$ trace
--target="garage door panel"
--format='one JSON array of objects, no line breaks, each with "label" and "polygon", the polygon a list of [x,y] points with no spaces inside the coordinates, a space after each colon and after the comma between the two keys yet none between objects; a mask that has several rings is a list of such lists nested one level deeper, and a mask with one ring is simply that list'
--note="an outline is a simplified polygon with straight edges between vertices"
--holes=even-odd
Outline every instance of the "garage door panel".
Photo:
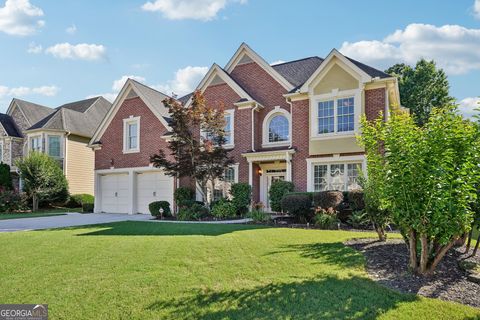
[{"label": "garage door panel", "polygon": [[126,213],[128,209],[128,174],[111,174],[102,176],[100,181],[101,189],[101,202],[102,212],[113,213]]},{"label": "garage door panel", "polygon": [[165,175],[162,173],[157,172],[155,173],[142,173],[137,176],[137,210],[139,213],[150,214],[148,207],[151,202],[158,201],[168,201],[172,207],[173,203],[173,178]]}]

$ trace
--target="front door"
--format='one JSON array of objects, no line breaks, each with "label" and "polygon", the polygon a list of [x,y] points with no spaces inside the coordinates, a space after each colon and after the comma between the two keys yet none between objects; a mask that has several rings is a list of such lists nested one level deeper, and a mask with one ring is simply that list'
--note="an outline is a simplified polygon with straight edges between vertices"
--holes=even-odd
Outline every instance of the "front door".
[{"label": "front door", "polygon": [[266,177],[265,196],[265,204],[266,210],[267,212],[271,211],[270,204],[270,200],[269,191],[271,186],[273,182],[278,181],[284,181],[286,176],[286,174],[284,170],[267,170]]}]

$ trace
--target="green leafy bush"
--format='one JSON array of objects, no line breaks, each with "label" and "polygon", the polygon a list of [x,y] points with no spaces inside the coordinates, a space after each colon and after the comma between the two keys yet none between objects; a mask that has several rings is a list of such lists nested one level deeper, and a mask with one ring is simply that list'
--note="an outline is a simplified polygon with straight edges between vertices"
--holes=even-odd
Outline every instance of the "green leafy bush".
[{"label": "green leafy bush", "polygon": [[365,209],[364,192],[360,189],[355,189],[357,190],[353,190],[349,191],[347,196],[348,202],[352,210],[356,211],[363,210]]},{"label": "green leafy bush", "polygon": [[94,203],[93,203],[86,202],[82,203],[82,213],[92,213],[94,209]]},{"label": "green leafy bush", "polygon": [[270,206],[271,210],[275,212],[279,212],[282,211],[282,199],[286,194],[294,191],[294,185],[292,182],[286,181],[278,180],[274,182],[273,182],[270,188],[269,192]]},{"label": "green leafy bush", "polygon": [[214,217],[222,219],[225,218],[231,218],[236,216],[237,209],[233,203],[229,201],[224,199],[220,199],[213,207],[211,213]]},{"label": "green leafy bush", "polygon": [[[156,201],[149,204],[149,210],[152,216],[157,217],[155,218],[171,217],[172,215],[170,207],[170,203],[167,201]],[[159,213],[160,209],[163,209],[163,213]]]},{"label": "green leafy bush", "polygon": [[314,217],[314,221],[315,225],[323,229],[330,229],[328,230],[338,229],[338,225],[340,221],[337,216],[337,212],[330,207],[329,209],[325,210],[326,209],[321,209],[317,210],[315,215]]},{"label": "green leafy bush", "polygon": [[195,202],[189,207],[181,207],[177,214],[177,219],[180,220],[184,221],[195,220],[200,220],[205,218],[209,216],[209,210],[205,206]]},{"label": "green leafy bush", "polygon": [[283,197],[281,203],[281,207],[288,213],[293,216],[302,221],[306,221],[310,217],[311,213],[312,203],[311,199],[308,195],[300,194],[288,194]]},{"label": "green leafy bush", "polygon": [[0,163],[0,191],[3,190],[13,190],[12,178],[11,177],[10,166],[4,163]]},{"label": "green leafy bush", "polygon": [[251,218],[254,222],[266,222],[271,221],[271,215],[268,213],[261,210],[253,210],[247,213],[247,218]]},{"label": "green leafy bush", "polygon": [[242,215],[246,213],[251,202],[251,190],[252,192],[251,186],[247,183],[236,183],[231,186],[232,202],[236,209],[238,215]]},{"label": "green leafy bush", "polygon": [[176,204],[180,206],[181,205],[185,202],[192,201],[194,201],[194,197],[195,195],[194,191],[190,188],[186,187],[178,187],[174,192],[174,200]]},{"label": "green leafy bush", "polygon": [[353,228],[362,229],[368,227],[370,224],[370,219],[366,211],[365,210],[362,210],[358,211],[354,211],[350,217],[349,216],[348,222]]},{"label": "green leafy bush", "polygon": [[94,203],[94,196],[93,196],[89,194],[76,194],[70,196],[68,201],[67,202],[67,207],[75,208],[77,207],[81,207],[83,203]]},{"label": "green leafy bush", "polygon": [[4,212],[9,213],[24,209],[25,209],[25,202],[21,195],[18,193],[14,191],[10,190],[5,190],[7,191],[0,191],[0,212]]},{"label": "green leafy bush", "polygon": [[322,191],[320,192],[315,192],[313,195],[313,200],[314,206],[323,208],[325,209],[330,208],[337,209],[339,205],[343,202],[343,193],[340,191]]}]

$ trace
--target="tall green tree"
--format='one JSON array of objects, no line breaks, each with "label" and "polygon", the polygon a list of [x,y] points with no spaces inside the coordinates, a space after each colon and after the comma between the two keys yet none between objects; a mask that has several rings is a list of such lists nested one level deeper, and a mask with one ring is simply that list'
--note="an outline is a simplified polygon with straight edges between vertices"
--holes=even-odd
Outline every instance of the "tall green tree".
[{"label": "tall green tree", "polygon": [[409,108],[417,125],[422,126],[428,121],[431,112],[434,107],[446,107],[454,103],[454,99],[449,94],[449,84],[447,76],[443,70],[436,67],[435,61],[429,61],[422,59],[417,62],[415,68],[405,64],[396,64],[384,71],[393,76],[398,77],[400,96],[400,100],[402,105]]},{"label": "tall green tree", "polygon": [[218,179],[222,179],[226,168],[233,164],[233,160],[228,154],[228,150],[222,147],[226,144],[224,110],[223,105],[213,106],[208,104],[202,94],[198,90],[192,97],[192,102],[187,108],[171,97],[163,101],[164,105],[168,108],[171,118],[172,136],[168,143],[169,155],[162,149],[150,159],[154,166],[163,168],[168,175],[176,177],[189,177],[195,180],[202,191],[206,203],[212,200],[212,183]]},{"label": "tall green tree", "polygon": [[431,274],[439,263],[459,238],[470,231],[474,217],[471,205],[477,198],[477,186],[480,181],[480,137],[477,125],[470,121],[463,119],[454,106],[442,108],[433,108],[430,118],[422,127],[417,127],[410,114],[393,112],[390,118],[381,129],[381,134],[371,134],[377,131],[370,128],[376,124],[363,122],[362,134],[368,136],[364,139],[379,139],[384,150],[374,149],[367,151],[376,153],[378,157],[372,157],[368,161],[377,161],[376,165],[382,165],[385,169],[385,175],[373,177],[382,180],[383,192],[394,223],[400,229],[409,249],[409,264],[411,269],[418,274]]},{"label": "tall green tree", "polygon": [[41,202],[47,201],[52,202],[59,202],[66,201],[68,197],[68,183],[64,175],[62,170],[57,162],[49,156],[43,153],[35,152],[30,152],[30,154],[22,159],[17,160],[16,165],[20,171],[20,176],[23,181],[23,188],[26,193],[32,200],[32,210],[34,211],[38,210],[39,204]]},{"label": "tall green tree", "polygon": [[13,188],[12,178],[11,177],[10,166],[7,164],[0,162],[0,191],[5,190],[12,190]]}]

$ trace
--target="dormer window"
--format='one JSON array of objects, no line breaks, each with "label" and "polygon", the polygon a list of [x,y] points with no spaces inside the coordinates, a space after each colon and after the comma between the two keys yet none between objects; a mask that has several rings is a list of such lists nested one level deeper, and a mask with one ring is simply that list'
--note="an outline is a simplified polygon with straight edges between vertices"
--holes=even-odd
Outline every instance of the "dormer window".
[{"label": "dormer window", "polygon": [[274,146],[280,146],[289,145],[291,136],[290,132],[291,132],[290,114],[284,109],[278,106],[274,110],[270,111],[266,116],[263,125],[263,147]]},{"label": "dormer window", "polygon": [[132,153],[140,151],[140,117],[131,117],[124,120],[124,141],[123,146],[124,144],[123,151],[125,153]]}]

